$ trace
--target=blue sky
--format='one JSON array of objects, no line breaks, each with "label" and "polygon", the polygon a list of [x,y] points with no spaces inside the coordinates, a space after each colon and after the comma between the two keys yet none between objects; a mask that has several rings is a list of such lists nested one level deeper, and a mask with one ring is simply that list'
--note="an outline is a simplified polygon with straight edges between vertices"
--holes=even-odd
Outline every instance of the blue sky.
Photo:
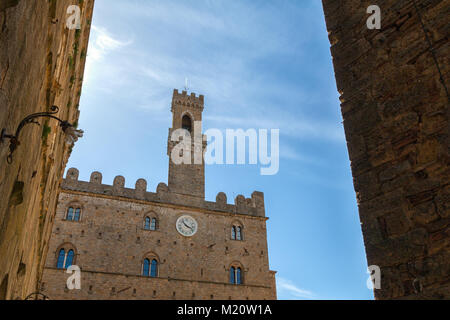
[{"label": "blue sky", "polygon": [[280,129],[280,172],[273,176],[260,176],[260,166],[240,165],[216,165],[206,167],[206,199],[214,201],[218,192],[226,192],[230,204],[239,193],[249,197],[254,190],[265,192],[270,262],[271,269],[277,271],[279,299],[373,299],[373,294],[366,286],[367,266],[334,75],[321,2],[317,0],[289,1],[198,1],[96,0],[81,103],[79,127],[85,130],[85,136],[77,144],[67,166],[80,168],[80,178],[88,181],[91,171],[103,172],[104,183],[111,184],[115,175],[124,175],[127,187],[134,187],[136,179],[143,178],[149,182],[148,191],[154,191],[159,182],[168,182],[167,136],[171,121],[170,106],[173,88],[183,89],[187,76],[191,92],[205,95],[204,128],[233,129]]}]

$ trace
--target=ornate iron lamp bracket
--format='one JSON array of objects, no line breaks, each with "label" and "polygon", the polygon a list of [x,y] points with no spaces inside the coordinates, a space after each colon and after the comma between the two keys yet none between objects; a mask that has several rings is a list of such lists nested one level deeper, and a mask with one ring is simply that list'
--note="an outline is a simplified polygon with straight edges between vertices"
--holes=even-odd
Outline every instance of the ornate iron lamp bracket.
[{"label": "ornate iron lamp bracket", "polygon": [[25,300],[50,300],[50,298],[44,294],[40,292],[34,292],[26,297]]},{"label": "ornate iron lamp bracket", "polygon": [[67,121],[64,121],[55,116],[59,111],[59,108],[56,106],[52,106],[50,112],[45,112],[35,113],[28,116],[23,119],[18,126],[14,135],[7,133],[5,128],[2,129],[0,139],[0,143],[3,143],[3,139],[9,139],[10,142],[9,147],[9,154],[7,158],[8,164],[11,164],[13,159],[12,156],[13,154],[20,144],[19,137],[20,133],[24,127],[28,124],[32,124],[41,125],[36,119],[41,118],[49,118],[57,120],[60,124],[60,126],[67,137],[66,141],[71,144],[75,142],[81,137],[83,136],[83,131],[77,129],[71,124]]}]

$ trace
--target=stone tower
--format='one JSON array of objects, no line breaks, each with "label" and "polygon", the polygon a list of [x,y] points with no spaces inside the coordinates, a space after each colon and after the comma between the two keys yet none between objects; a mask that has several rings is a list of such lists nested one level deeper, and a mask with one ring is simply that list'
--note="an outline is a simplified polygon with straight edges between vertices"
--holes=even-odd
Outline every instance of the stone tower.
[{"label": "stone tower", "polygon": [[[194,92],[189,96],[185,90],[180,94],[176,88],[173,93],[172,106],[171,110],[173,115],[173,119],[172,128],[169,129],[168,145],[169,167],[169,172],[168,187],[170,192],[196,197],[204,199],[205,195],[205,179],[203,155],[206,149],[206,138],[202,133],[202,114],[204,107],[204,95],[197,97]],[[186,130],[191,138],[190,146],[191,154],[191,159],[190,163],[177,164],[173,161],[172,152],[179,141],[172,141],[173,133],[180,129]],[[197,151],[197,159],[194,158]]]}]

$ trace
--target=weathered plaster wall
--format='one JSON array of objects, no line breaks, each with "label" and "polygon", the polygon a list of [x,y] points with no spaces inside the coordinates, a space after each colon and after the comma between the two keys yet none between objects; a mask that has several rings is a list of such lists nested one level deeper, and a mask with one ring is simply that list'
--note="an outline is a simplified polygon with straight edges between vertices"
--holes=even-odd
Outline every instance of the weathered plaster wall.
[{"label": "weathered plaster wall", "polygon": [[[449,30],[450,0],[415,0],[433,47],[437,65],[434,59],[413,0],[322,0],[328,29],[343,117],[367,255],[369,265],[381,266],[381,290],[375,290],[376,299],[450,299],[450,234],[449,139],[449,102],[446,90],[450,83],[449,74]],[[368,30],[366,23],[368,5],[378,4],[382,13],[382,30]],[[444,77],[441,82],[438,67]]]},{"label": "weathered plaster wall", "polygon": [[[53,105],[59,106],[60,110],[58,116],[73,123],[77,121],[79,114],[78,108],[94,1],[90,0],[7,0],[0,3],[0,128],[6,128],[9,133],[14,133],[19,122],[26,116],[32,113],[46,111]],[[13,163],[8,166],[6,159],[8,152],[8,140],[0,144],[0,299],[23,299],[29,294],[37,290],[37,283],[42,273],[55,210],[59,186],[67,159],[71,151],[64,143],[63,134],[55,120],[46,121],[40,120],[42,126],[30,125],[24,128],[20,136],[21,144],[14,155]],[[67,7],[73,4],[79,5],[81,9],[81,30],[70,30],[66,27]]]}]

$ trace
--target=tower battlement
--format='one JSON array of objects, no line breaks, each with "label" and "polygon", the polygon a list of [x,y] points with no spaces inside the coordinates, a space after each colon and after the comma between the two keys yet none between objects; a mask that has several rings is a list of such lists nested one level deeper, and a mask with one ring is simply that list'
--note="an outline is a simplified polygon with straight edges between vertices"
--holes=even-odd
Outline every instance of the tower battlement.
[{"label": "tower battlement", "polygon": [[185,92],[184,89],[180,94],[178,90],[179,89],[174,89],[172,101],[172,106],[177,105],[187,106],[200,108],[203,109],[204,105],[204,95],[200,95],[198,96],[194,93],[188,94],[186,90]]},{"label": "tower battlement", "polygon": [[92,172],[89,182],[79,180],[79,171],[75,168],[70,168],[67,173],[61,185],[62,192],[67,191],[71,191],[102,195],[103,196],[111,196],[144,201],[189,207],[233,214],[240,214],[261,217],[265,217],[264,193],[256,191],[254,191],[249,199],[239,194],[234,200],[234,204],[228,204],[226,194],[222,192],[218,193],[215,202],[206,201],[197,197],[188,195],[171,192],[166,183],[159,183],[156,192],[147,192],[147,181],[144,179],[138,179],[134,189],[129,188],[125,188],[125,178],[121,176],[114,177],[113,185],[106,185],[102,183],[102,174],[99,172]]}]

